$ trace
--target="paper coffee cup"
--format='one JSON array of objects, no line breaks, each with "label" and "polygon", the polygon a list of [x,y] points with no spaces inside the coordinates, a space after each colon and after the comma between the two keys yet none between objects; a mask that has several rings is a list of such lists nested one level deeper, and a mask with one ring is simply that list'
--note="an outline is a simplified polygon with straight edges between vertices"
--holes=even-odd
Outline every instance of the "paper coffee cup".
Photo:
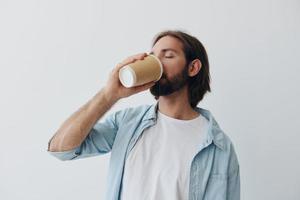
[{"label": "paper coffee cup", "polygon": [[121,83],[127,88],[142,85],[153,81],[157,81],[161,78],[163,71],[162,63],[160,61],[156,56],[152,55],[148,55],[142,60],[138,60],[123,67],[119,70],[119,78]]}]

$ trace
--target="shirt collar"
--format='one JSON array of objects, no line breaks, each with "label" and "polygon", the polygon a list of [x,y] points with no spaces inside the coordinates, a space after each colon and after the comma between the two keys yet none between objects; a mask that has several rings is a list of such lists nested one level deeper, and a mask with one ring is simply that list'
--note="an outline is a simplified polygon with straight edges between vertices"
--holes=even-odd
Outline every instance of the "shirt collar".
[{"label": "shirt collar", "polygon": [[[223,150],[225,150],[225,135],[219,126],[217,122],[210,111],[200,107],[197,107],[194,109],[208,120],[208,129],[207,142],[209,143],[213,142],[216,146]],[[154,104],[150,106],[150,107],[144,118],[144,120],[152,120],[156,121],[157,117],[158,106],[158,102]]]}]

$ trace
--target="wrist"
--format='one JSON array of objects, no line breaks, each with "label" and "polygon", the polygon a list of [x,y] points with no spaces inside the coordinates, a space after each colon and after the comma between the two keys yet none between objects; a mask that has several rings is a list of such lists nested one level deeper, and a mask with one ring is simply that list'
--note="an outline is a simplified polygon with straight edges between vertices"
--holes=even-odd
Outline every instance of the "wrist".
[{"label": "wrist", "polygon": [[104,88],[101,90],[104,100],[105,98],[106,102],[114,104],[115,103],[121,98],[119,97],[115,94],[107,89],[108,88]]}]

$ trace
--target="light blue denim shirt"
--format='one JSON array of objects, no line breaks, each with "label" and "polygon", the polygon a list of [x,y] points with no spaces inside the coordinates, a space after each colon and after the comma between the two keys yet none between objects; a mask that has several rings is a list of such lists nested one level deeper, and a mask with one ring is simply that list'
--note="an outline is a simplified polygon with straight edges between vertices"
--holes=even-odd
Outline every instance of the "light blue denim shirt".
[{"label": "light blue denim shirt", "polygon": [[[96,123],[80,146],[71,150],[62,152],[50,152],[49,147],[52,137],[49,141],[48,146],[48,152],[52,155],[63,161],[68,160],[72,160],[99,155],[111,152],[109,167],[109,171],[106,190],[106,200],[119,200],[122,186],[122,181],[124,165],[129,152],[134,146],[138,138],[143,132],[144,129],[154,125],[156,122],[158,104],[140,106],[133,108],[127,108],[113,113],[109,115],[102,121]],[[220,128],[210,111],[198,107],[194,109],[204,116],[209,121],[207,138],[203,143],[199,143],[199,151],[193,158],[190,168],[189,200],[240,200],[240,180],[239,165],[236,153],[233,144],[229,138]]]}]

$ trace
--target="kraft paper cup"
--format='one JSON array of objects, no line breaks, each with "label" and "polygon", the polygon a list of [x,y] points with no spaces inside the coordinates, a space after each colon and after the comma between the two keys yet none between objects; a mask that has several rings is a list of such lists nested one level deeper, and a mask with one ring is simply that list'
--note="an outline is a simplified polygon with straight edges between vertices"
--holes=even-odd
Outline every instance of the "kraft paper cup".
[{"label": "kraft paper cup", "polygon": [[143,60],[139,60],[133,63],[131,63],[123,67],[119,70],[119,79],[123,86],[128,88],[145,84],[153,81],[157,81],[161,78],[163,71],[162,63],[160,61],[156,56],[152,55],[147,55]]}]

